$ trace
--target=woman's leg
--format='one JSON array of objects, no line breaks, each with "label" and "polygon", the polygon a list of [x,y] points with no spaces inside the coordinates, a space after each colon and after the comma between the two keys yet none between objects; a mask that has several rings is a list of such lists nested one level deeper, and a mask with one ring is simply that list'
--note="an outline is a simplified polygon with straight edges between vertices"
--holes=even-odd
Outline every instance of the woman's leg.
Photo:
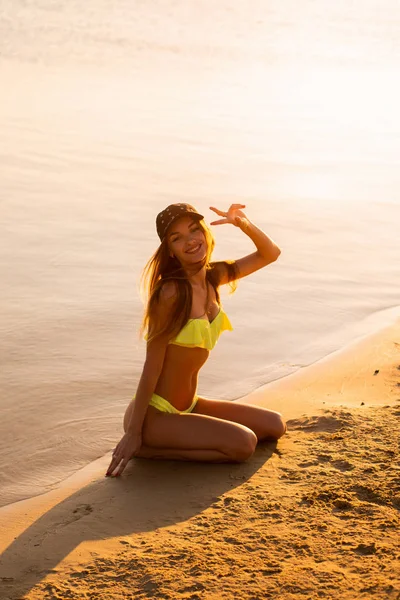
[{"label": "woman's leg", "polygon": [[286,425],[280,413],[261,407],[253,405],[243,404],[237,401],[213,400],[199,397],[196,405],[192,414],[206,415],[233,422],[246,426],[254,432],[259,440],[270,438],[274,439],[278,439],[286,432]]},{"label": "woman's leg", "polygon": [[146,458],[167,459],[190,461],[225,462],[242,462],[248,459],[254,452],[258,439],[252,430],[242,425],[213,417],[193,414],[174,414],[161,412],[150,405],[143,424],[142,436],[143,444],[137,456]]}]

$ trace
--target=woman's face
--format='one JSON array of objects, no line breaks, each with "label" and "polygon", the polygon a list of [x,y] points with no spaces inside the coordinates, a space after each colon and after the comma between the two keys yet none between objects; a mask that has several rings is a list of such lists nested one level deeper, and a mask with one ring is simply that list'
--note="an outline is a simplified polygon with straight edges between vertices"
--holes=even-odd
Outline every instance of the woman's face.
[{"label": "woman's face", "polygon": [[197,263],[203,260],[207,253],[206,239],[202,230],[199,225],[198,221],[189,216],[185,216],[178,219],[171,224],[167,233],[168,246],[171,254],[175,256],[183,266]]}]

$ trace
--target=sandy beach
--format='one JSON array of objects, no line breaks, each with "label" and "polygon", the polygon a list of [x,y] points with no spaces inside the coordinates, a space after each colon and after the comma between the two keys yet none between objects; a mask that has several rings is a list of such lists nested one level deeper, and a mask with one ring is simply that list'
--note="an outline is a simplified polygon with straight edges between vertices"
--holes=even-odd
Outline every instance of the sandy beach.
[{"label": "sandy beach", "polygon": [[1,569],[1,600],[154,598],[217,599],[311,598],[344,599],[399,599],[400,589],[398,533],[399,529],[400,489],[398,453],[400,405],[400,319],[395,324],[257,392],[243,400],[267,406],[284,400],[289,430],[278,444],[261,443],[252,458],[243,464],[218,465],[133,459],[120,481],[103,478],[110,454],[83,469],[52,492],[0,509]]}]

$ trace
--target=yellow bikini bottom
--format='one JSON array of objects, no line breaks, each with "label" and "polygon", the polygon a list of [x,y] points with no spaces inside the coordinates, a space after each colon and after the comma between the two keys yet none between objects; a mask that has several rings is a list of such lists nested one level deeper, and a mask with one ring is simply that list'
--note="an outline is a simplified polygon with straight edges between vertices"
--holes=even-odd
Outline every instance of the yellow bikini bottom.
[{"label": "yellow bikini bottom", "polygon": [[178,414],[185,413],[191,413],[194,409],[198,400],[198,396],[195,396],[193,401],[191,405],[187,409],[183,410],[178,410],[171,404],[167,400],[156,394],[154,392],[148,405],[150,405],[163,412],[170,413]]}]

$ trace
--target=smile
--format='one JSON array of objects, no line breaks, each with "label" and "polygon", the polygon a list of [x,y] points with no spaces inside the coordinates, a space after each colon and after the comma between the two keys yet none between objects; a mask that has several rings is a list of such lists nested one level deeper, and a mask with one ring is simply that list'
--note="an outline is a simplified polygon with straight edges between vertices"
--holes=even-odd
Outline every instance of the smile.
[{"label": "smile", "polygon": [[198,252],[200,249],[202,245],[201,243],[197,245],[197,246],[190,250],[187,250],[186,253],[190,254],[194,254]]}]

